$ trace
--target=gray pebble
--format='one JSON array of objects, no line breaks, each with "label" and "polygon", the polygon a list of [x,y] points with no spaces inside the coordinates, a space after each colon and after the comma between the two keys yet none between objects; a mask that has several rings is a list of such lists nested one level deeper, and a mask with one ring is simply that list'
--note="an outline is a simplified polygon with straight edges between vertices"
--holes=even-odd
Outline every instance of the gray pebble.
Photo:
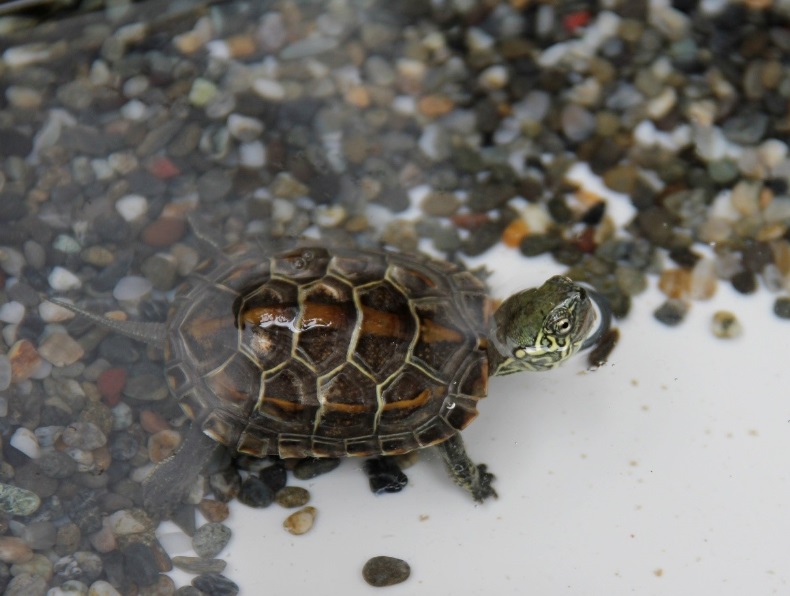
[{"label": "gray pebble", "polygon": [[275,494],[261,479],[255,476],[248,476],[243,482],[237,497],[240,502],[250,507],[259,508],[264,508],[269,506],[274,502]]},{"label": "gray pebble", "polygon": [[372,586],[377,587],[383,587],[398,584],[403,582],[409,578],[411,571],[409,564],[401,559],[385,556],[377,556],[368,560],[363,567],[362,574],[366,582]]},{"label": "gray pebble", "polygon": [[230,528],[220,523],[207,523],[196,530],[192,540],[193,547],[198,556],[205,558],[211,558],[218,554],[224,549],[231,537],[232,533]]},{"label": "gray pebble", "polygon": [[4,592],[5,596],[46,596],[48,589],[47,580],[43,577],[27,573],[23,573],[12,578]]},{"label": "gray pebble", "polygon": [[174,566],[187,572],[195,574],[218,573],[222,573],[226,566],[226,562],[220,559],[210,559],[198,557],[176,556],[171,558]]},{"label": "gray pebble", "polygon": [[654,317],[660,322],[668,326],[675,326],[681,323],[688,311],[688,306],[683,301],[675,299],[668,299],[654,311]]},{"label": "gray pebble", "polygon": [[233,582],[220,574],[210,573],[198,576],[192,580],[192,585],[205,594],[213,596],[235,596],[239,591],[239,587]]},{"label": "gray pebble", "polygon": [[137,584],[141,586],[150,586],[156,583],[159,577],[159,571],[156,558],[154,552],[147,546],[139,542],[134,542],[126,547],[123,551],[124,567],[127,577],[131,578]]},{"label": "gray pebble", "polygon": [[790,319],[790,297],[780,297],[775,300],[773,310],[776,315],[777,316],[784,319]]}]

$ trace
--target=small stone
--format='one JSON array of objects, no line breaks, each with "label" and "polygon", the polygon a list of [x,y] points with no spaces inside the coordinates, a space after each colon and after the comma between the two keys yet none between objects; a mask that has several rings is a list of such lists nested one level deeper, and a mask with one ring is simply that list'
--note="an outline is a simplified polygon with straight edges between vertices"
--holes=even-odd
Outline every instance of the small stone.
[{"label": "small stone", "polygon": [[218,554],[224,549],[231,537],[231,529],[220,523],[207,523],[196,530],[192,540],[193,548],[199,557],[208,558],[212,558]]},{"label": "small stone", "polygon": [[711,259],[704,258],[699,260],[693,268],[690,275],[689,296],[695,300],[705,300],[709,299],[715,294],[717,286],[716,269],[715,262]]},{"label": "small stone", "polygon": [[790,297],[780,297],[775,300],[774,304],[773,309],[774,314],[780,318],[785,319],[790,319]]},{"label": "small stone", "polygon": [[24,305],[16,301],[10,301],[0,306],[0,321],[10,324],[18,324],[22,322],[26,310]]},{"label": "small stone", "polygon": [[140,219],[147,213],[148,207],[148,200],[140,195],[132,194],[121,197],[116,203],[115,207],[117,211],[126,222],[134,222]]},{"label": "small stone", "polygon": [[215,498],[223,502],[228,502],[237,495],[241,487],[241,476],[234,468],[229,467],[222,471],[209,476],[209,483]]},{"label": "small stone", "polygon": [[106,370],[100,374],[96,382],[99,391],[102,397],[108,405],[114,405],[118,404],[123,389],[126,383],[128,374],[125,369],[114,367]]},{"label": "small stone", "polygon": [[712,318],[711,330],[716,337],[728,339],[740,336],[742,332],[741,324],[733,313],[728,311],[717,311]]},{"label": "small stone", "polygon": [[40,497],[32,491],[28,490],[12,485],[0,483],[0,510],[12,516],[27,516],[32,514],[40,507],[41,501]]},{"label": "small stone", "polygon": [[618,165],[606,171],[603,176],[604,184],[613,191],[619,192],[630,195],[634,194],[639,176],[638,170],[634,166],[628,165]]},{"label": "small stone", "polygon": [[688,309],[687,304],[680,300],[671,298],[666,301],[654,311],[654,317],[660,322],[668,326],[675,326],[681,323],[687,313]]},{"label": "small stone", "polygon": [[239,147],[239,164],[243,167],[254,169],[262,168],[266,163],[266,149],[262,142],[258,141],[254,141],[250,142],[241,143]]},{"label": "small stone", "polygon": [[90,585],[88,596],[122,596],[109,582],[102,580],[98,580]]},{"label": "small stone", "polygon": [[21,574],[13,577],[4,590],[4,596],[45,596],[48,592],[47,579],[43,577],[26,573]]},{"label": "small stone", "polygon": [[155,584],[159,577],[159,571],[156,557],[152,549],[140,542],[133,542],[126,547],[123,551],[123,563],[127,578],[133,578],[135,583],[141,586],[149,586]]},{"label": "small stone", "polygon": [[158,413],[154,411],[146,409],[144,409],[139,412],[139,419],[141,427],[147,432],[153,435],[161,431],[171,430],[170,423]]},{"label": "small stone", "polygon": [[204,107],[212,101],[218,92],[217,86],[212,81],[199,77],[193,81],[192,86],[188,95],[189,102],[194,106],[199,107]]},{"label": "small stone", "polygon": [[76,421],[67,426],[61,435],[61,439],[66,446],[87,451],[91,451],[103,446],[107,443],[107,437],[96,424],[84,421]]},{"label": "small stone", "polygon": [[753,272],[747,270],[743,270],[733,275],[730,280],[734,289],[740,293],[745,294],[749,294],[754,293],[757,289],[757,279]]},{"label": "small stone", "polygon": [[450,112],[455,106],[454,102],[449,97],[438,95],[428,95],[421,98],[417,104],[418,110],[424,115],[431,118],[437,118]]},{"label": "small stone", "polygon": [[302,487],[290,486],[277,491],[275,499],[280,506],[287,508],[295,508],[304,506],[310,501],[310,494],[308,490]]},{"label": "small stone", "polygon": [[368,560],[363,567],[362,572],[363,577],[368,584],[375,587],[384,587],[401,583],[405,581],[409,578],[411,571],[409,564],[401,559],[385,556],[376,556]]},{"label": "small stone", "polygon": [[363,465],[363,469],[369,480],[369,485],[371,490],[374,494],[393,493],[399,492],[408,484],[408,478],[402,471],[395,461],[387,457],[379,457],[366,460]]},{"label": "small stone", "polygon": [[509,74],[507,68],[501,65],[493,65],[481,72],[478,78],[480,85],[485,89],[490,91],[499,90],[506,86],[509,80]]},{"label": "small stone", "polygon": [[210,499],[203,499],[198,505],[198,509],[208,522],[212,522],[216,523],[221,522],[228,518],[229,514],[229,508],[227,504],[222,502]]},{"label": "small stone", "polygon": [[262,469],[259,473],[259,478],[275,493],[276,493],[286,486],[287,478],[287,471],[284,465],[279,462]]},{"label": "small stone", "polygon": [[169,216],[162,216],[144,228],[141,234],[141,240],[146,244],[150,246],[160,248],[170,246],[179,240],[185,235],[187,227],[185,221],[181,218]]},{"label": "small stone", "polygon": [[233,582],[227,578],[219,574],[213,573],[199,575],[192,580],[192,586],[198,589],[201,593],[213,596],[236,596],[239,592],[239,587]]},{"label": "small stone", "polygon": [[[5,354],[0,354],[0,391],[5,391],[10,386],[12,378],[12,365],[9,357]],[[5,417],[6,414],[0,414],[0,417]]]},{"label": "small stone", "polygon": [[594,132],[596,124],[595,116],[585,108],[576,104],[568,104],[562,109],[561,117],[562,131],[569,140],[573,142],[578,142],[586,139]]},{"label": "small stone", "polygon": [[10,536],[0,536],[0,561],[11,564],[29,562],[33,557],[33,550],[19,538]]},{"label": "small stone", "polygon": [[172,430],[163,430],[154,434],[149,437],[148,444],[148,452],[151,462],[156,463],[160,463],[172,455],[177,450],[181,443],[181,435],[178,431]]},{"label": "small stone", "polygon": [[283,523],[283,527],[292,534],[297,535],[301,535],[309,531],[313,525],[318,511],[312,506],[307,506],[287,517]]},{"label": "small stone", "polygon": [[79,546],[81,541],[81,529],[74,523],[67,523],[58,528],[54,550],[57,555],[64,556],[74,553]]},{"label": "small stone", "polygon": [[248,476],[243,482],[237,498],[241,502],[249,507],[262,508],[270,506],[274,501],[275,495],[267,485],[257,477],[253,476]]},{"label": "small stone", "polygon": [[40,447],[35,433],[24,427],[20,427],[12,434],[9,444],[32,459],[37,459],[40,455]]},{"label": "small stone", "polygon": [[300,461],[295,467],[293,471],[294,477],[300,480],[308,480],[329,472],[340,466],[340,460],[336,458],[307,458]]},{"label": "small stone", "polygon": [[80,288],[82,284],[81,280],[77,276],[61,266],[55,266],[48,277],[48,282],[51,288],[57,291],[67,291]]},{"label": "small stone", "polygon": [[673,269],[666,269],[661,272],[658,287],[663,293],[671,299],[676,299],[683,298],[689,295],[691,280],[691,273],[686,269],[675,268]]},{"label": "small stone", "polygon": [[113,289],[113,296],[118,302],[136,304],[149,295],[153,287],[151,282],[146,278],[138,276],[128,276],[120,278]]},{"label": "small stone", "polygon": [[52,364],[57,367],[62,367],[71,365],[80,360],[84,355],[84,350],[79,343],[66,333],[62,332],[55,332],[48,336],[38,348],[39,355]]},{"label": "small stone", "polygon": [[254,92],[264,99],[272,101],[282,101],[286,96],[286,91],[284,86],[278,81],[272,79],[260,78],[253,81],[252,88]]},{"label": "small stone", "polygon": [[420,204],[421,209],[425,214],[437,217],[448,217],[452,215],[459,209],[461,203],[454,193],[433,191],[427,194]]},{"label": "small stone", "polygon": [[41,366],[42,360],[32,343],[27,340],[20,340],[13,344],[8,354],[11,365],[12,373],[12,382],[19,382],[30,378]]},{"label": "small stone", "polygon": [[156,527],[153,522],[141,509],[122,509],[110,515],[105,519],[105,523],[114,536],[124,536],[132,534],[138,534],[152,530]]},{"label": "small stone", "polygon": [[176,556],[171,558],[174,566],[187,572],[195,574],[216,573],[221,573],[226,568],[226,562],[220,559],[209,559],[197,557]]},{"label": "small stone", "polygon": [[258,119],[238,114],[232,113],[227,117],[227,126],[229,131],[233,137],[242,142],[251,142],[259,138],[264,129],[263,123]]}]

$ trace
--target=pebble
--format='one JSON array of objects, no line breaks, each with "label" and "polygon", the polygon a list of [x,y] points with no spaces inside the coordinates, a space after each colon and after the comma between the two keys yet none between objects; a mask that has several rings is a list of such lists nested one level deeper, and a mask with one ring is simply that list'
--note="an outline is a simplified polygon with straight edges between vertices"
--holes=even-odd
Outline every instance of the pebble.
[{"label": "pebble", "polygon": [[76,421],[67,426],[61,435],[61,439],[66,446],[88,451],[96,449],[103,446],[107,443],[107,438],[98,426],[90,422]]},{"label": "pebble", "polygon": [[162,430],[150,436],[148,442],[148,452],[151,462],[156,463],[160,463],[175,453],[181,443],[181,435],[178,431],[172,430]]},{"label": "pebble", "polygon": [[12,516],[26,516],[30,515],[39,509],[41,502],[40,497],[32,491],[9,484],[0,483],[0,510]]},{"label": "pebble", "polygon": [[213,596],[234,596],[239,593],[239,587],[233,582],[224,576],[216,573],[206,573],[198,576],[192,580],[192,586],[198,589],[201,593]]},{"label": "pebble", "polygon": [[684,301],[671,298],[666,301],[654,311],[654,317],[660,322],[668,326],[676,326],[681,323],[688,311],[688,307]]},{"label": "pebble", "polygon": [[279,82],[272,79],[260,78],[253,81],[252,88],[254,92],[264,99],[272,101],[282,101],[286,96],[286,91],[284,86]]},{"label": "pebble", "polygon": [[242,483],[240,490],[237,497],[240,502],[250,507],[259,508],[269,507],[274,501],[275,497],[274,493],[260,478],[253,476],[248,476]]},{"label": "pebble", "polygon": [[307,458],[300,461],[294,468],[293,473],[294,477],[300,480],[308,480],[329,472],[337,468],[340,464],[340,460],[336,458]]},{"label": "pebble", "polygon": [[228,518],[229,514],[229,508],[227,504],[219,501],[208,499],[202,499],[198,505],[198,509],[208,522],[221,522]]},{"label": "pebble", "polygon": [[297,535],[301,535],[307,532],[312,528],[318,511],[312,506],[307,506],[294,513],[287,517],[283,523],[283,527],[292,534]]},{"label": "pebble", "polygon": [[84,350],[80,344],[65,332],[55,332],[48,336],[41,344],[38,349],[39,355],[56,367],[63,367],[71,365],[80,360],[84,355]]},{"label": "pebble", "polygon": [[19,324],[23,320],[25,313],[25,306],[17,301],[10,301],[0,306],[0,321],[10,324]]},{"label": "pebble", "polygon": [[33,576],[41,577],[48,581],[52,576],[53,565],[51,561],[45,556],[41,554],[34,554],[30,560],[22,563],[16,563],[11,566],[11,575],[16,576],[23,574],[29,574]]},{"label": "pebble", "polygon": [[269,488],[273,493],[277,493],[285,487],[287,482],[287,471],[284,465],[280,462],[274,464],[261,469],[259,473],[259,477]]},{"label": "pebble", "polygon": [[727,311],[716,311],[712,318],[711,328],[713,333],[716,337],[728,339],[735,338],[742,334],[742,327],[734,313]]},{"label": "pebble", "polygon": [[363,567],[362,572],[363,577],[368,584],[375,587],[384,587],[398,584],[407,580],[411,573],[410,565],[402,559],[386,556],[376,556],[368,560]]},{"label": "pebble", "polygon": [[226,566],[226,562],[220,559],[209,559],[198,557],[176,556],[171,559],[174,566],[187,572],[195,574],[216,573],[222,573]]},{"label": "pebble", "polygon": [[[11,362],[9,358],[6,354],[0,354],[0,391],[5,391],[11,385],[13,371]],[[4,413],[1,417],[5,417]]]},{"label": "pebble", "polygon": [[276,493],[275,499],[278,504],[279,505],[286,508],[295,508],[304,506],[310,501],[310,494],[308,490],[302,487],[289,486],[283,488]]},{"label": "pebble", "polygon": [[116,210],[126,222],[135,222],[142,218],[148,211],[148,201],[144,196],[133,194],[121,197],[115,204]]},{"label": "pebble", "polygon": [[231,529],[220,523],[207,523],[197,529],[192,539],[192,544],[195,551],[199,557],[206,558],[212,558],[218,554],[225,548],[231,537]]},{"label": "pebble", "polygon": [[48,277],[48,282],[51,288],[56,291],[60,291],[64,292],[80,288],[82,284],[81,280],[74,274],[61,266],[55,266],[52,270]]},{"label": "pebble", "polygon": [[47,579],[43,577],[27,573],[23,573],[12,578],[4,591],[4,596],[43,596],[48,593]]},{"label": "pebble", "polygon": [[120,279],[113,289],[113,297],[118,301],[122,303],[137,303],[150,294],[153,287],[152,283],[148,279],[138,276],[127,276]]},{"label": "pebble", "polygon": [[140,237],[143,242],[150,246],[159,248],[168,247],[177,242],[185,235],[187,229],[186,222],[181,218],[168,216],[164,216],[157,219],[143,229]]},{"label": "pebble", "polygon": [[16,449],[23,453],[28,457],[32,459],[36,459],[40,456],[41,452],[37,437],[34,432],[24,427],[19,427],[13,434],[10,439],[9,444]]},{"label": "pebble", "polygon": [[33,557],[33,550],[19,538],[10,536],[0,536],[0,561],[11,564],[29,562]]},{"label": "pebble", "polygon": [[88,592],[88,596],[121,596],[120,592],[109,582],[102,580],[97,580],[91,584]]},{"label": "pebble", "polygon": [[773,311],[776,316],[783,319],[790,319],[790,297],[779,297],[774,301]]},{"label": "pebble", "polygon": [[150,586],[156,583],[159,578],[159,571],[156,558],[151,548],[139,542],[133,542],[123,549],[123,563],[126,576],[134,579],[134,582],[140,586]]}]

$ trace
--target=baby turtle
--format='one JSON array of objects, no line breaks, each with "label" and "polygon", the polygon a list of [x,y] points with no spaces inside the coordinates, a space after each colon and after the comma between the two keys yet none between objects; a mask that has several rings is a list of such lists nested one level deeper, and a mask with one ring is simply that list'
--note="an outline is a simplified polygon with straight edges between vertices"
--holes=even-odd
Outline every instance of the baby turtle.
[{"label": "baby turtle", "polygon": [[497,308],[480,279],[461,267],[425,256],[374,250],[304,246],[269,255],[247,244],[241,244],[202,265],[178,290],[166,323],[119,322],[105,318],[56,299],[51,300],[106,327],[164,349],[167,383],[193,424],[178,454],[159,464],[146,483],[146,502],[154,509],[168,509],[179,501],[218,442],[241,454],[287,458],[397,455],[436,444],[454,481],[479,501],[496,495],[486,465],[475,465],[467,455],[459,433],[477,416],[477,401],[486,395],[488,376],[552,369],[592,342],[608,327],[607,317],[590,336],[596,316],[589,292],[565,277],[554,276],[539,288],[522,291],[508,298]]}]

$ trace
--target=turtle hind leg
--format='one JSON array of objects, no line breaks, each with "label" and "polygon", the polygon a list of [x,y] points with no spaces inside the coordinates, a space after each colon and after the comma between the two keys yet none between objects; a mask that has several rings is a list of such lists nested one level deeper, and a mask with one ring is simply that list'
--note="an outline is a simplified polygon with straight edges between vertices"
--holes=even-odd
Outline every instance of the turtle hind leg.
[{"label": "turtle hind leg", "polygon": [[174,455],[160,462],[143,482],[143,501],[146,511],[161,516],[167,515],[175,509],[193,486],[204,466],[218,446],[216,442],[202,432],[200,425],[193,422],[186,434],[183,442]]},{"label": "turtle hind leg", "polygon": [[481,502],[490,497],[497,497],[497,493],[491,485],[495,475],[488,472],[485,464],[475,465],[467,455],[461,435],[457,433],[437,446],[442,456],[449,474],[455,483],[470,493],[476,502]]}]

